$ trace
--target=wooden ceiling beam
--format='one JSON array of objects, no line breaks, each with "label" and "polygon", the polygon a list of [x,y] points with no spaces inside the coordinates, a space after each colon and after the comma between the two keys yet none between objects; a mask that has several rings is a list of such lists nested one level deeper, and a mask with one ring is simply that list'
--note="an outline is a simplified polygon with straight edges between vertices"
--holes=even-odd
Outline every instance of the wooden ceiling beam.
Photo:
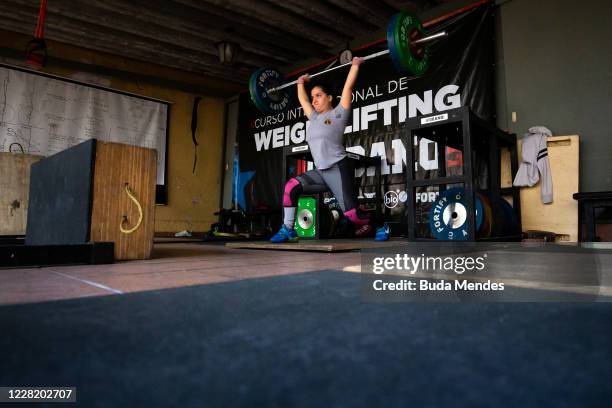
[{"label": "wooden ceiling beam", "polygon": [[[126,65],[126,59],[118,57],[107,52],[82,49],[76,45],[62,43],[52,40],[47,40],[47,45],[51,53],[48,57],[48,65],[42,71],[66,77],[72,76],[64,70],[74,73],[84,72],[108,78],[121,80],[126,82],[149,83],[169,88],[175,88],[186,92],[208,94],[212,96],[229,97],[244,88],[242,84],[226,81],[219,78],[190,72],[183,69],[179,70],[167,66],[157,65],[132,59]],[[0,29],[0,60],[8,64],[32,69],[25,61],[24,52],[25,45],[32,37],[31,33],[25,34]],[[70,56],[78,53],[79,58],[64,59],[56,56]]]},{"label": "wooden ceiling beam", "polygon": [[[147,1],[146,5],[134,0],[127,2],[120,0],[78,0],[79,8],[83,3],[98,11],[116,14],[144,24],[156,24],[167,29],[186,34],[192,37],[213,43],[224,40],[228,40],[228,33],[225,29],[226,24],[209,15],[205,16],[198,12],[194,13],[186,13],[179,7],[168,7],[168,1],[164,0],[164,4],[157,6],[153,0]],[[296,52],[279,47],[270,53],[271,45],[248,35],[237,32],[231,33],[235,41],[246,51],[261,55],[267,58],[272,58],[282,61],[292,61],[295,57]],[[68,7],[74,7],[74,1],[64,0],[53,0],[58,3],[67,3]]]},{"label": "wooden ceiling beam", "polygon": [[377,29],[378,28],[367,21],[359,19],[328,2],[319,0],[310,0],[306,2],[298,0],[284,0],[277,5],[297,14],[302,13],[307,13],[313,19],[319,20],[323,25],[334,27],[343,34],[344,41],[350,40]]},{"label": "wooden ceiling beam", "polygon": [[279,8],[260,1],[244,0],[172,0],[173,2],[189,6],[195,9],[214,13],[233,22],[250,27],[248,30],[256,33],[261,31],[273,35],[278,43],[289,41],[295,49],[306,47],[310,56],[328,57],[332,54],[327,50],[342,41],[338,33],[323,26],[316,26],[306,18],[283,12]]},{"label": "wooden ceiling beam", "polygon": [[[46,39],[77,46],[83,48],[112,54],[125,58],[137,60],[153,64],[171,67],[204,75],[212,75],[232,82],[245,84],[248,79],[251,70],[243,68],[236,69],[232,73],[220,65],[217,59],[201,56],[194,58],[175,53],[170,54],[162,49],[153,49],[148,45],[109,36],[102,38],[93,33],[64,26],[56,26],[50,23],[47,28]],[[10,14],[4,14],[5,3],[0,2],[0,23],[4,28],[18,33],[29,34],[30,30],[24,29],[24,12],[15,10]]]},{"label": "wooden ceiling beam", "polygon": [[382,0],[388,5],[393,8],[398,12],[405,11],[417,14],[421,12],[431,1],[427,0],[423,1],[424,0]]},{"label": "wooden ceiling beam", "polygon": [[[169,30],[158,29],[153,25],[137,24],[122,17],[99,12],[95,14],[85,6],[76,10],[74,5],[66,7],[65,3],[48,2],[46,24],[50,28],[74,27],[76,29],[83,27],[101,37],[110,36],[115,40],[125,42],[126,40],[136,45],[143,45],[148,44],[159,52],[163,51],[167,54],[175,53],[186,57],[192,55],[194,59],[200,56],[209,57],[211,65],[215,61],[219,66],[218,52],[213,44],[194,41],[193,37]],[[270,59],[244,50],[240,56],[241,63],[249,65],[251,69],[261,66],[270,64]],[[23,4],[25,0],[2,0],[7,5],[15,5],[15,8],[32,13],[36,13],[36,8],[27,6]],[[274,63],[281,63],[275,59]],[[230,67],[230,71],[235,67]]]},{"label": "wooden ceiling beam", "polygon": [[394,10],[388,6],[381,6],[381,3],[370,0],[366,1],[354,0],[330,0],[331,3],[343,9],[347,12],[357,16],[364,20],[372,22],[376,27],[381,28],[387,27],[388,21]]},{"label": "wooden ceiling beam", "polygon": [[[222,66],[214,50],[209,53],[195,53],[188,48],[178,47],[168,47],[168,44],[152,41],[136,36],[125,36],[115,30],[109,29],[101,30],[98,26],[89,23],[85,24],[62,15],[55,15],[50,13],[46,21],[46,37],[52,39],[59,34],[73,35],[71,37],[63,37],[64,42],[67,38],[78,42],[80,47],[89,48],[99,42],[110,45],[116,50],[120,49],[128,52],[132,50],[140,52],[139,56],[148,56],[147,61],[154,62],[156,57],[179,60],[184,62],[191,61],[202,64],[219,72],[228,72],[227,67]],[[5,0],[0,5],[0,12],[5,15],[13,16],[25,21],[37,17],[37,8],[29,7],[12,8],[11,14],[4,13],[11,0]],[[254,64],[250,68],[258,66]]]},{"label": "wooden ceiling beam", "polygon": [[212,6],[220,8],[253,20],[260,24],[270,25],[274,27],[291,27],[292,31],[302,38],[308,38],[325,48],[329,47],[338,41],[339,32],[315,21],[310,19],[307,13],[300,15],[286,12],[279,6],[262,1],[242,0],[174,0],[183,4],[187,4],[193,7],[201,7],[208,8]]},{"label": "wooden ceiling beam", "polygon": [[[321,60],[331,57],[339,48],[355,38],[363,37],[386,26],[391,15],[404,10],[419,14],[428,8],[449,0],[311,0],[304,3],[296,0],[54,0],[47,3],[46,33],[48,38],[85,48],[102,51],[150,63],[201,73],[244,84],[252,71],[261,66],[276,66],[282,70],[308,60]],[[0,25],[6,19],[11,30],[33,35],[38,15],[38,0],[0,0]],[[240,45],[242,51],[235,66],[223,66],[219,61],[215,44],[220,41],[232,41]]]},{"label": "wooden ceiling beam", "polygon": [[[136,16],[130,16],[107,10],[101,10],[90,6],[91,0],[78,0],[78,11],[76,11],[75,5],[60,1],[49,2],[47,7],[50,11],[76,19],[87,21],[94,21],[106,27],[117,29],[130,34],[142,36],[181,47],[185,47],[202,52],[218,54],[215,43],[226,39],[222,34],[213,30],[190,29],[181,31],[174,28],[174,24],[164,24],[168,20],[153,19],[145,20]],[[259,65],[268,64],[285,64],[291,61],[292,56],[262,52],[260,48],[253,47],[254,41],[241,42],[241,47],[247,57]]]},{"label": "wooden ceiling beam", "polygon": [[331,55],[317,43],[309,38],[301,37],[292,32],[287,31],[277,27],[261,22],[249,16],[245,16],[234,13],[232,11],[206,4],[199,0],[135,0],[139,2],[146,1],[165,13],[173,13],[177,16],[197,16],[204,24],[216,26],[222,25],[223,29],[227,30],[227,36],[234,36],[239,39],[245,36],[261,42],[275,51],[279,49],[287,50],[298,56],[296,60],[315,55],[325,58]]}]

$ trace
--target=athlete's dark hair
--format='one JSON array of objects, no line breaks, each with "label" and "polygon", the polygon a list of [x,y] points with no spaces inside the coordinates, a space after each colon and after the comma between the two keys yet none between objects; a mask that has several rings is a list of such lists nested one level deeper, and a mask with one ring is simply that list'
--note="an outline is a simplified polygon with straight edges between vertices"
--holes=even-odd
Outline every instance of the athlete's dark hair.
[{"label": "athlete's dark hair", "polygon": [[310,92],[316,87],[317,87],[321,88],[324,93],[333,97],[331,102],[332,106],[336,105],[335,89],[328,83],[321,80],[311,80],[309,86],[308,90],[310,96]]}]

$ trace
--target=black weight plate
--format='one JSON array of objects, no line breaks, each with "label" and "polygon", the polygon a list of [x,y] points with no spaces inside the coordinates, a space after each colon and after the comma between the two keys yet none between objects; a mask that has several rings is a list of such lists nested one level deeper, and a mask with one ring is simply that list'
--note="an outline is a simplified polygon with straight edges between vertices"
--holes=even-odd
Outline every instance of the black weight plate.
[{"label": "black weight plate", "polygon": [[276,113],[288,109],[291,99],[291,93],[289,89],[285,88],[279,91],[269,92],[268,90],[284,84],[284,78],[280,72],[273,68],[262,68],[254,73],[252,88],[250,89],[251,95],[257,102],[255,106],[261,106],[264,113]]}]

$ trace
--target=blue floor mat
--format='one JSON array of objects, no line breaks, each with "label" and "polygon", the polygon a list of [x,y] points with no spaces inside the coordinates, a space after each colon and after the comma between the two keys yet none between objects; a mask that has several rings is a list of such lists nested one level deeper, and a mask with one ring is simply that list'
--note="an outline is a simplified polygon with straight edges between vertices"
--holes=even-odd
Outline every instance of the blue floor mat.
[{"label": "blue floor mat", "polygon": [[0,386],[76,386],[78,406],[141,407],[285,407],[530,406],[606,406],[612,398],[612,323],[612,304],[600,303],[400,303],[370,304],[360,300],[360,275],[333,271],[325,271],[122,295],[0,307]]}]

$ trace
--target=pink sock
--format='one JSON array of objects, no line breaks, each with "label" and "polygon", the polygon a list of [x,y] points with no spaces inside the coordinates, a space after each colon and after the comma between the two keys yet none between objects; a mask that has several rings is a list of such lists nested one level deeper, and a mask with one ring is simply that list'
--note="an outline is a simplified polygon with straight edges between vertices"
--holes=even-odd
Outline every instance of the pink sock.
[{"label": "pink sock", "polygon": [[352,222],[356,225],[361,226],[365,225],[369,223],[369,219],[367,218],[362,219],[358,217],[357,213],[356,208],[354,208],[344,213],[345,216]]}]

